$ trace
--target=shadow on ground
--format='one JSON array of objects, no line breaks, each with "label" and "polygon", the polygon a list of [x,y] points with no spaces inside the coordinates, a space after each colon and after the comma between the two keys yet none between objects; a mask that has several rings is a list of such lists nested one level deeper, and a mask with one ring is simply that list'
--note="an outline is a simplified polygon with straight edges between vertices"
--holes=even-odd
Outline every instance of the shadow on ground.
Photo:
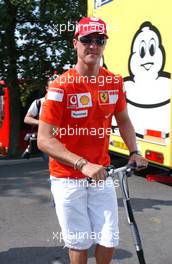
[{"label": "shadow on ground", "polygon": [[[131,204],[134,211],[141,212],[145,211],[144,210],[144,209],[148,209],[161,210],[161,206],[172,206],[172,200],[162,200],[154,199],[132,198],[131,200]],[[123,203],[122,198],[119,198],[118,201],[118,205],[119,207],[123,207]]]},{"label": "shadow on ground", "polygon": [[[50,199],[43,194],[50,190],[49,178],[49,174],[47,166],[41,159],[32,159],[30,160],[19,160],[9,161],[11,162],[5,161],[1,161],[0,166],[0,197],[6,197],[11,198],[17,197],[33,199],[37,199],[40,203],[46,203]],[[39,194],[35,195],[36,191],[35,187],[43,190]]]},{"label": "shadow on ground", "polygon": [[[0,255],[0,263],[3,264],[55,264],[69,264],[68,251],[66,248],[60,247],[25,247],[23,248],[14,248],[7,250],[9,251],[1,252]],[[113,258],[118,260],[132,257],[132,254],[128,251],[121,249],[117,249],[116,256]],[[94,247],[92,247],[89,251],[89,258],[95,257],[94,256]]]}]

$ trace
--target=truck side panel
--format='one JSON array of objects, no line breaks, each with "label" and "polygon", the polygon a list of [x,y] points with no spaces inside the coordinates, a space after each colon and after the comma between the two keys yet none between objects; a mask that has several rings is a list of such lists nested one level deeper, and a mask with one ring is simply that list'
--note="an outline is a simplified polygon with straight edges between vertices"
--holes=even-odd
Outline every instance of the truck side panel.
[{"label": "truck side panel", "polygon": [[[124,79],[124,86],[126,90],[128,111],[136,132],[138,148],[149,160],[160,165],[172,168],[172,106],[171,102],[172,94],[171,74],[172,68],[172,57],[171,34],[172,23],[171,16],[172,2],[168,0],[161,1],[147,0],[142,5],[139,0],[128,1],[121,0],[117,1],[98,0],[92,1],[88,0],[88,15],[99,17],[105,20],[107,24],[109,38],[104,56],[104,61],[109,70],[117,74],[122,74]],[[110,150],[128,155],[128,151],[120,136],[117,127],[111,135],[110,146]],[[112,126],[116,127],[115,119]]]}]

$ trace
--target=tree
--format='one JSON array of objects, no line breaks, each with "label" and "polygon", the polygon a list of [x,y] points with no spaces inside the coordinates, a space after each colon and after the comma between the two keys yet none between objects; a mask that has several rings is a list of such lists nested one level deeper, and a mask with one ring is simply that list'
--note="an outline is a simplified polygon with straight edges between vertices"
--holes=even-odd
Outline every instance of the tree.
[{"label": "tree", "polygon": [[0,79],[4,79],[10,89],[10,107],[11,111],[10,134],[10,144],[9,155],[14,156],[18,153],[19,147],[19,138],[21,119],[20,115],[21,105],[25,105],[28,99],[36,89],[40,94],[44,89],[47,77],[51,75],[55,68],[60,74],[66,67],[75,64],[75,54],[73,50],[72,41],[74,31],[76,23],[82,15],[86,15],[86,1],[78,0],[59,0],[55,1],[51,0],[0,0],[0,37]]}]

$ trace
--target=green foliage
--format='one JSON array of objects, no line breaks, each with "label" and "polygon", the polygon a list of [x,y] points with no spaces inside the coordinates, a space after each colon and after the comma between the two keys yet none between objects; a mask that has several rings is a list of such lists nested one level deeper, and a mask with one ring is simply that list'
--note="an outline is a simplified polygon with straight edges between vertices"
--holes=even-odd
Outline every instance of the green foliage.
[{"label": "green foliage", "polygon": [[[28,105],[35,97],[42,96],[48,77],[52,75],[54,69],[61,73],[65,67],[75,64],[75,54],[73,49],[72,40],[76,23],[82,15],[86,15],[86,1],[78,0],[0,0],[0,79],[5,80],[10,90],[10,137],[9,156],[15,157],[19,151],[19,146],[20,130],[23,125],[23,118],[26,112]],[[73,24],[73,28],[71,30],[71,24]]]},{"label": "green foliage", "polygon": [[[16,60],[17,78],[24,81],[19,84],[20,89],[21,99],[23,106],[27,103],[28,98],[32,95],[35,90],[39,90],[40,96],[43,91],[46,83],[47,77],[52,75],[54,68],[59,73],[63,72],[66,65],[70,67],[75,63],[75,54],[73,48],[72,40],[75,26],[80,17],[86,14],[86,1],[78,0],[8,0],[0,1],[0,18],[1,16],[0,26],[0,79],[6,79],[8,74],[9,60],[9,51],[7,47],[8,36],[5,33],[11,18],[16,20],[15,35],[16,55]],[[7,5],[11,5],[16,12],[15,18],[7,12]]]}]

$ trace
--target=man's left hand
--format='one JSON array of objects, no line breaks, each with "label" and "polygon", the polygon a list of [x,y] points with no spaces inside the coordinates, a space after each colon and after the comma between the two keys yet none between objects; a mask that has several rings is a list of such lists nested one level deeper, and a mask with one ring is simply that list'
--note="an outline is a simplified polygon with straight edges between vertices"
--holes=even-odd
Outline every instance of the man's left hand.
[{"label": "man's left hand", "polygon": [[129,159],[128,164],[134,164],[135,162],[137,169],[137,170],[141,170],[146,168],[148,166],[148,162],[145,158],[138,154],[132,154]]}]

